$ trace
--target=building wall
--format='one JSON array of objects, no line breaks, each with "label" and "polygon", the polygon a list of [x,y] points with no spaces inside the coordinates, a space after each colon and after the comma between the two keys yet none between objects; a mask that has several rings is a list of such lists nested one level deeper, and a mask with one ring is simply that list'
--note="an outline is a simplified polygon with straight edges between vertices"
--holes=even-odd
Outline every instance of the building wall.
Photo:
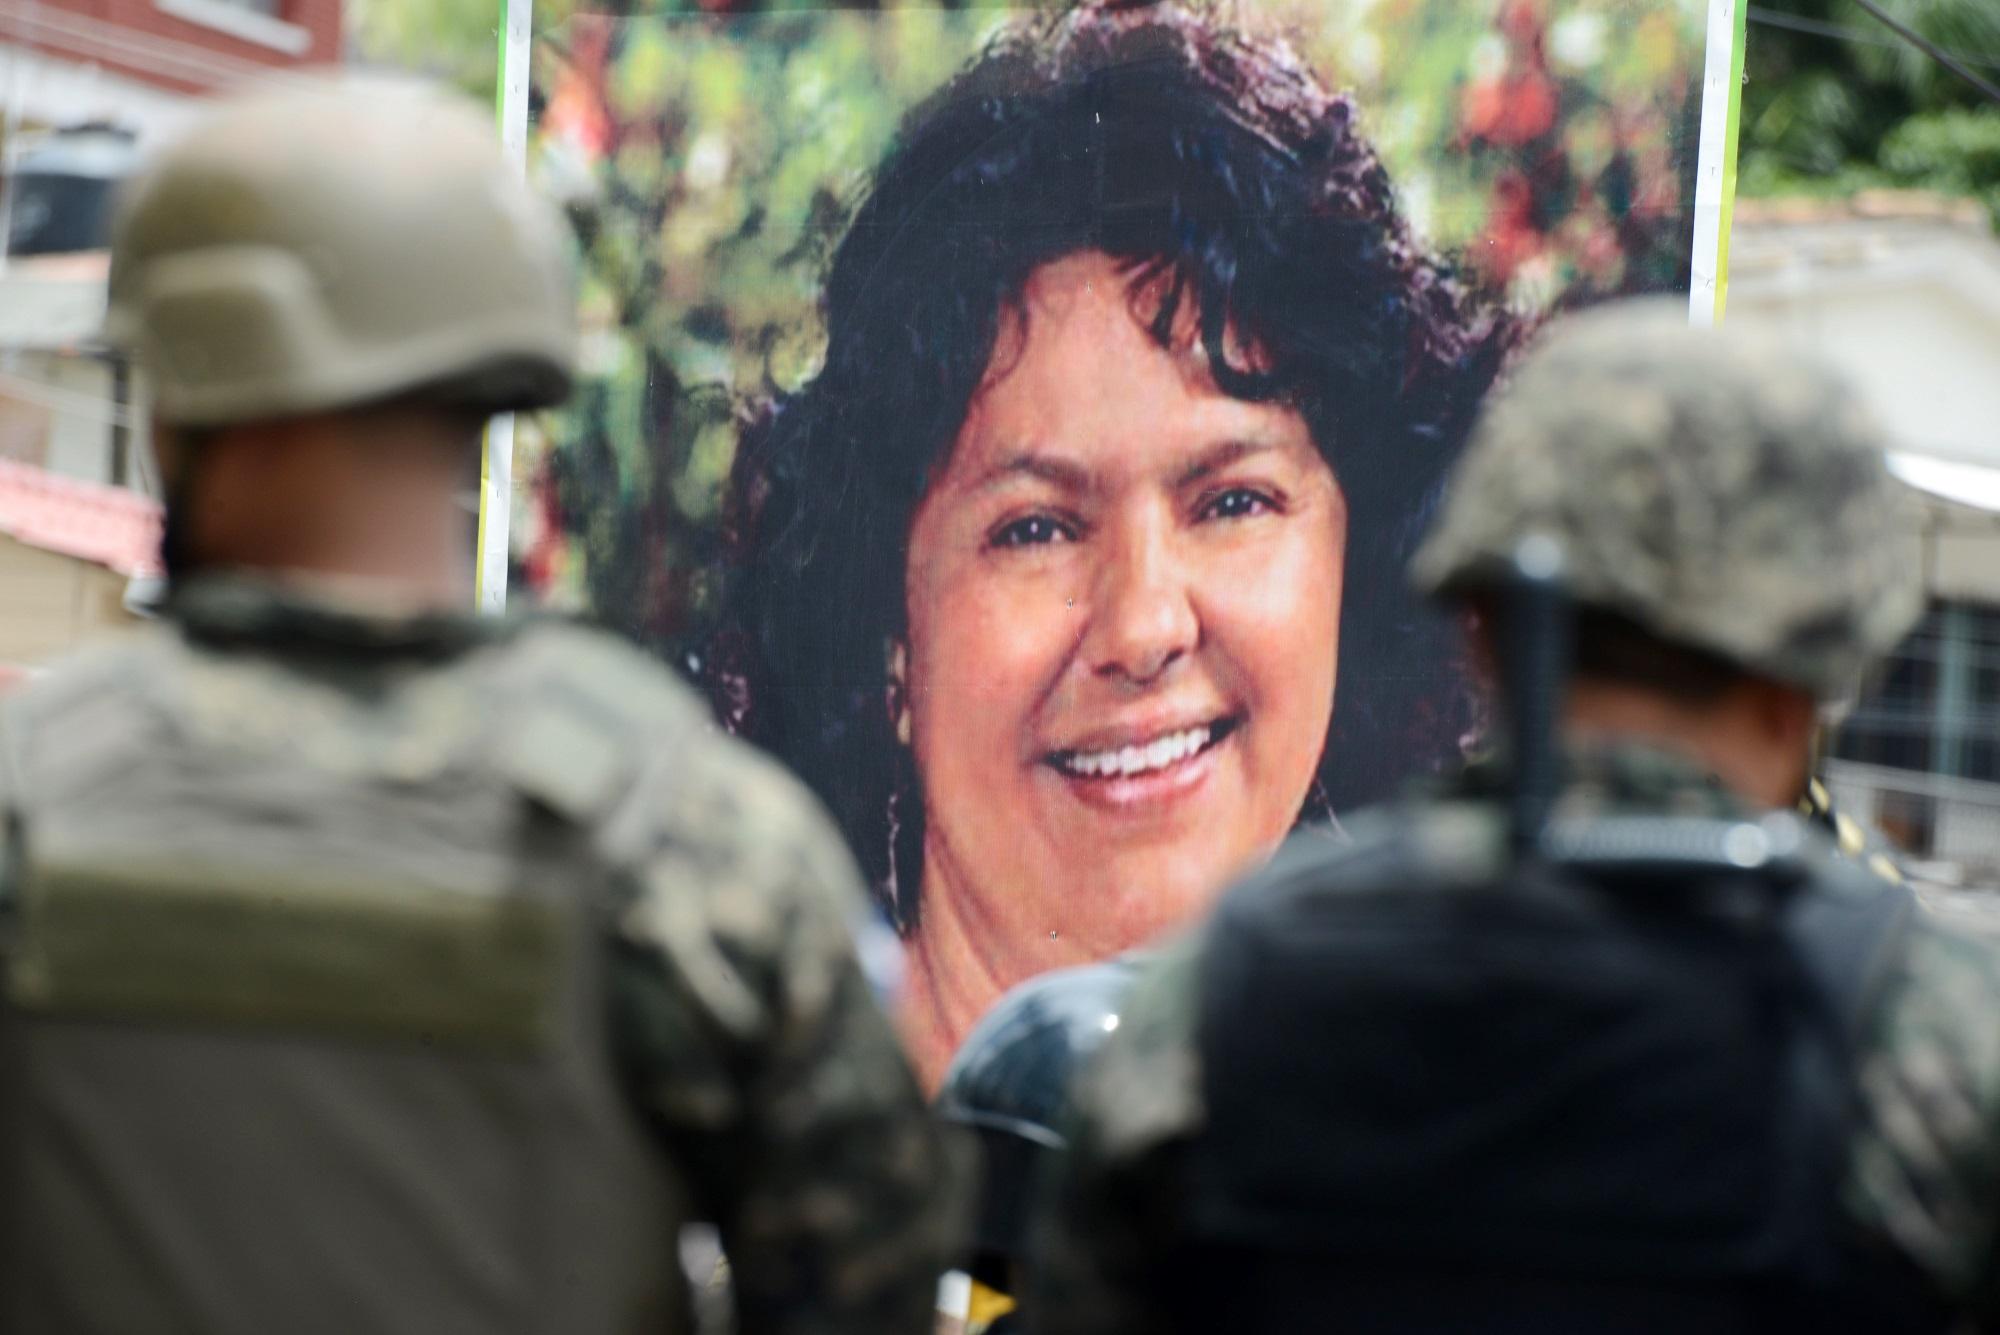
[{"label": "building wall", "polygon": [[184,131],[199,113],[200,102],[183,92],[171,91],[92,63],[44,53],[9,40],[5,11],[0,9],[0,81],[6,84],[8,97],[16,99],[24,123],[33,126],[63,126],[94,122],[119,126],[134,133],[141,148],[171,139]]},{"label": "building wall", "polygon": [[[1742,201],[1732,236],[1728,321],[1756,319],[1813,349],[1848,374],[1883,424],[1899,457],[1948,462],[1974,475],[1990,469],[1982,494],[2000,497],[2000,242],[1978,207],[1918,195],[1847,201]],[[1826,777],[1841,808],[1881,829],[1935,874],[1970,885],[2000,885],[2000,513],[1929,495],[1912,508],[1913,564],[1922,571],[1931,606],[1924,622],[1877,675],[1834,737]]]},{"label": "building wall", "polygon": [[0,534],[0,606],[7,610],[0,618],[0,665],[39,666],[71,651],[89,640],[135,621],[123,602],[127,581],[123,576],[96,564],[41,550]]},{"label": "building wall", "polygon": [[[1936,503],[1929,507],[1928,520],[1931,526],[1926,545],[1926,581],[1930,592],[1937,598],[1980,604],[2000,603],[2000,517]],[[2000,380],[2000,363],[1996,363],[1994,377]]]},{"label": "building wall", "polygon": [[126,471],[123,477],[114,476],[115,422],[137,423],[133,408],[117,404],[113,367],[103,359],[73,354],[28,350],[0,353],[0,457],[34,465],[63,476],[89,482],[140,488],[141,467],[135,462],[134,447],[142,432],[126,431]]},{"label": "building wall", "polygon": [[2000,243],[1981,214],[1938,206],[1933,217],[1838,217],[1803,223],[1739,223],[1732,233],[1728,320],[1752,318],[1775,324],[1788,336],[1819,352],[1851,376],[1902,450],[2000,467]]},{"label": "building wall", "polygon": [[35,6],[0,5],[0,42],[35,53],[100,67],[145,84],[180,93],[208,93],[263,69],[335,62],[342,53],[342,0],[276,0],[275,12],[267,16],[233,0],[40,0]]},{"label": "building wall", "polygon": [[1944,272],[1917,283],[1831,292],[1794,308],[1793,319],[1824,355],[1849,368],[1872,401],[1884,412],[1904,448],[1964,460],[2000,465],[2000,315],[2000,311],[1976,307]]},{"label": "building wall", "polygon": [[[1919,869],[1933,876],[1942,872],[1962,884],[1990,886],[2000,877],[2000,784],[1950,778],[1915,771],[1836,760],[1827,763],[1824,772],[1838,810],[1884,832],[1896,846],[1928,865]],[[1908,819],[1911,812],[1921,812],[1921,819],[1912,824]]]}]

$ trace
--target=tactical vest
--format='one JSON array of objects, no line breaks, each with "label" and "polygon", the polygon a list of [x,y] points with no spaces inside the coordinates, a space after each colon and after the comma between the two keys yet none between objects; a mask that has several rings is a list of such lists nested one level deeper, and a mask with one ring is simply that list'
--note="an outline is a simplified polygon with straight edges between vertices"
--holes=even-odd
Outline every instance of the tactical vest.
[{"label": "tactical vest", "polygon": [[664,740],[564,675],[557,643],[529,631],[446,663],[400,667],[439,679],[438,701],[471,707],[373,737],[321,728],[319,754],[232,744],[187,726],[187,701],[218,688],[217,673],[164,630],[102,689],[35,734],[4,795],[11,825],[0,1042],[0,1329],[48,1333],[186,1331],[207,1335],[670,1331],[689,1327],[675,1247],[688,1204],[681,1180],[628,1108],[607,1038],[605,923],[622,886],[607,824]]},{"label": "tactical vest", "polygon": [[[1518,864],[1505,856],[1497,814],[1464,808],[1412,817],[1403,833],[1348,852],[1295,840],[1262,879],[1226,899],[1211,927],[1201,978],[1204,1132],[1187,1151],[1189,1254],[1183,1261],[1189,1329],[1421,1332],[1690,1332],[1943,1330],[1933,1295],[1911,1266],[1845,1226],[1839,1198],[1855,1111],[1855,1039],[1877,980],[1898,955],[1911,896],[1835,858],[1788,815],[1789,829],[1723,820],[1608,820],[1552,832],[1548,856]],[[1792,851],[1766,857],[1781,835]]]}]

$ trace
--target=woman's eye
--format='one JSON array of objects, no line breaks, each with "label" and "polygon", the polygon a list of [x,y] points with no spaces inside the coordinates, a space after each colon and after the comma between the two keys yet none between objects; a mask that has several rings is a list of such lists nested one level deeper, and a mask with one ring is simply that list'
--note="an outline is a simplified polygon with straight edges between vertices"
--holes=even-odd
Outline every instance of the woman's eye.
[{"label": "woman's eye", "polygon": [[1008,522],[995,531],[990,540],[991,545],[997,547],[1020,547],[1047,544],[1069,540],[1074,536],[1069,527],[1055,517],[1044,515],[1032,515]]},{"label": "woman's eye", "polygon": [[1200,517],[1204,519],[1229,519],[1246,517],[1275,510],[1276,506],[1270,497],[1254,489],[1239,487],[1226,490],[1209,498],[1201,506]]}]

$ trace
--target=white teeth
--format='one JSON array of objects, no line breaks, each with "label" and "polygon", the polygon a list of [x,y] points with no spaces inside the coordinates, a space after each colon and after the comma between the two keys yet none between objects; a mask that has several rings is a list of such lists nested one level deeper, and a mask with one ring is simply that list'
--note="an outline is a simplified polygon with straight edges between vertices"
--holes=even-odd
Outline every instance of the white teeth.
[{"label": "white teeth", "polygon": [[1199,726],[1156,739],[1145,745],[1131,745],[1113,750],[1072,753],[1061,760],[1062,768],[1082,776],[1128,776],[1166,768],[1199,751],[1208,744],[1211,734],[1209,727]]}]

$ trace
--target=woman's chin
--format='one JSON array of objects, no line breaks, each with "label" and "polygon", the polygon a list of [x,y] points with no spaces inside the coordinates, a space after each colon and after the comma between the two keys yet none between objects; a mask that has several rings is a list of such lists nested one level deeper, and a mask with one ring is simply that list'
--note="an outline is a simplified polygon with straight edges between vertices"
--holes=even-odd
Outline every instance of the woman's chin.
[{"label": "woman's chin", "polygon": [[1200,802],[1181,809],[1178,820],[1138,824],[1120,812],[1107,819],[1065,820],[1062,840],[1050,842],[1067,852],[1050,859],[1045,873],[1026,877],[1036,908],[1030,915],[1006,914],[1015,921],[1043,927],[1030,947],[1072,963],[1140,946],[1202,917],[1227,887],[1262,863],[1283,837],[1282,827],[1265,839],[1255,839],[1255,827],[1269,822],[1246,803]]},{"label": "woman's chin", "polygon": [[1087,925],[1081,923],[1071,937],[1072,962],[1103,957],[1148,944],[1201,918],[1238,873],[1238,868],[1215,865],[1213,845],[1197,850],[1162,850],[1145,855],[1106,859],[1093,868],[1087,883],[1078,884],[1067,904],[1071,909],[1088,904],[1096,909]]}]

